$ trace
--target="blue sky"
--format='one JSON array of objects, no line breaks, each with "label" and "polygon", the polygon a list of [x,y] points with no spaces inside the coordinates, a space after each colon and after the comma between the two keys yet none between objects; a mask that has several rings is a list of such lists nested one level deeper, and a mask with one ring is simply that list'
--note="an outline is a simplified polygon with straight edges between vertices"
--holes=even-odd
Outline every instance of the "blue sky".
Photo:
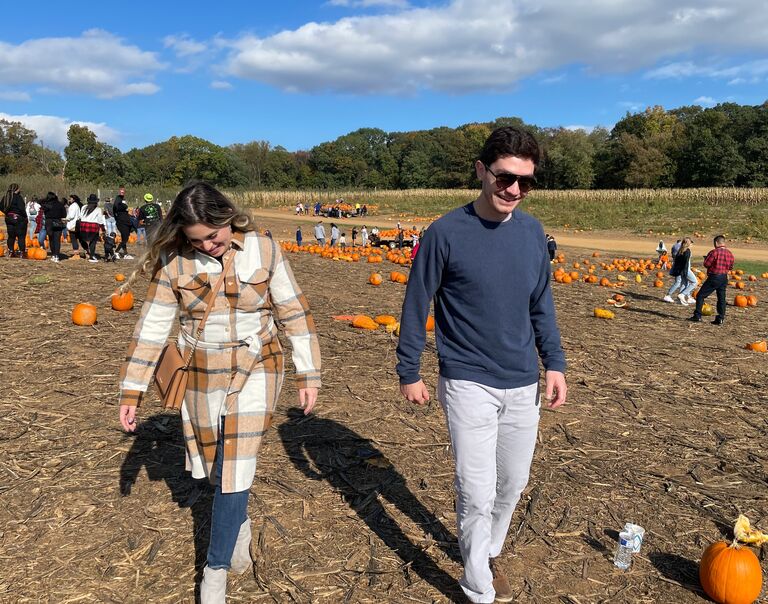
[{"label": "blue sky", "polygon": [[4,5],[0,38],[0,116],[34,128],[46,145],[61,149],[66,143],[66,130],[73,121],[90,126],[101,139],[125,151],[189,133],[223,145],[260,139],[293,150],[306,149],[364,126],[389,131],[416,130],[517,116],[529,123],[552,127],[610,127],[625,114],[658,104],[668,108],[694,104],[709,106],[722,102],[756,105],[768,100],[768,11],[763,0],[693,0],[686,2],[651,0],[499,0],[495,1],[349,0],[262,2],[139,2],[36,2],[34,11],[20,2]]}]

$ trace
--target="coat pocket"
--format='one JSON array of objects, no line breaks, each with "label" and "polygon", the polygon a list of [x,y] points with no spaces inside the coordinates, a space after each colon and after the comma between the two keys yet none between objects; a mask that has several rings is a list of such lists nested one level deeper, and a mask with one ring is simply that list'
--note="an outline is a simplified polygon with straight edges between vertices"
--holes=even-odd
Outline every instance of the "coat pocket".
[{"label": "coat pocket", "polygon": [[209,294],[211,288],[208,273],[200,273],[195,275],[183,275],[178,278],[177,287],[180,297],[180,301],[183,309],[196,317],[203,315],[206,309],[205,301]]},{"label": "coat pocket", "polygon": [[265,269],[259,269],[246,277],[242,275],[238,275],[240,282],[240,293],[237,305],[238,309],[248,312],[252,312],[269,306],[269,271]]}]

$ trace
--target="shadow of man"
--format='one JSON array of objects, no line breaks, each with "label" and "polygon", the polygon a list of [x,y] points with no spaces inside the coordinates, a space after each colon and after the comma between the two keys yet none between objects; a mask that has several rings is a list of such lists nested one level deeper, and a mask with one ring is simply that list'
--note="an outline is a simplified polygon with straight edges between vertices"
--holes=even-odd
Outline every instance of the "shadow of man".
[{"label": "shadow of man", "polygon": [[144,467],[151,481],[165,480],[173,501],[181,508],[189,508],[192,514],[195,555],[195,600],[199,601],[199,586],[206,561],[210,533],[211,509],[213,498],[213,491],[206,480],[195,480],[185,469],[185,448],[182,434],[181,419],[179,415],[157,414],[147,418],[139,424],[135,433],[125,435],[134,441],[121,466],[119,486],[121,495],[125,497],[130,496],[140,470]]},{"label": "shadow of man", "polygon": [[[465,601],[457,581],[437,566],[424,551],[408,538],[380,502],[380,497],[394,505],[425,531],[434,542],[453,560],[461,563],[456,540],[441,522],[408,489],[405,479],[367,439],[335,421],[313,415],[305,416],[300,408],[290,408],[287,414],[288,420],[278,426],[278,432],[289,458],[302,473],[312,480],[327,480],[374,533],[404,562],[403,569],[405,579],[410,585],[409,568],[452,601]],[[378,578],[374,568],[370,568],[369,586],[373,586]]]}]

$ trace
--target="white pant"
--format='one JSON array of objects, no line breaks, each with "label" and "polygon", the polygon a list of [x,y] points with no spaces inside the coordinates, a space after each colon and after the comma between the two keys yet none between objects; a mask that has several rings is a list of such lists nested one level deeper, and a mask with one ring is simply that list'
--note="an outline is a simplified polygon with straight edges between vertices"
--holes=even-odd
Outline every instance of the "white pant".
[{"label": "white pant", "polygon": [[537,436],[539,417],[538,383],[514,389],[499,389],[464,380],[455,380],[439,377],[438,396],[445,413],[456,467],[455,485],[457,504],[457,527],[460,550],[464,564],[464,572],[459,584],[471,602],[490,603],[496,598],[488,559],[498,556],[502,550],[514,509],[527,483]]}]

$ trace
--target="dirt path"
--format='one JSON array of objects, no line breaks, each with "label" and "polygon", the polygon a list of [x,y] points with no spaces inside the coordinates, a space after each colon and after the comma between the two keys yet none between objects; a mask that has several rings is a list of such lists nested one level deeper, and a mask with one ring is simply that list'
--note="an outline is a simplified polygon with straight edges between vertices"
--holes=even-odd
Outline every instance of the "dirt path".
[{"label": "dirt path", "polygon": [[[576,233],[557,230],[550,230],[560,246],[652,257],[659,239],[657,234],[642,236],[629,233],[619,233],[614,231],[604,232]],[[251,210],[254,216],[276,221],[286,226],[275,233],[282,237],[293,237],[297,224],[312,225],[318,220],[313,216],[294,216],[288,210],[272,209]],[[733,240],[728,246],[738,260],[747,261],[768,262],[768,245],[761,243],[751,243],[737,242]],[[323,219],[324,224],[337,223],[341,229],[344,225],[369,226],[377,226],[390,229],[396,225],[398,217],[393,215],[376,215],[363,218]],[[703,255],[712,247],[711,237],[694,238],[694,256]],[[412,226],[412,218],[401,218],[402,226]],[[304,240],[312,240],[312,233],[304,230]],[[666,236],[667,247],[670,248],[674,241],[671,236]],[[420,228],[424,223],[420,222],[415,224]]]}]

